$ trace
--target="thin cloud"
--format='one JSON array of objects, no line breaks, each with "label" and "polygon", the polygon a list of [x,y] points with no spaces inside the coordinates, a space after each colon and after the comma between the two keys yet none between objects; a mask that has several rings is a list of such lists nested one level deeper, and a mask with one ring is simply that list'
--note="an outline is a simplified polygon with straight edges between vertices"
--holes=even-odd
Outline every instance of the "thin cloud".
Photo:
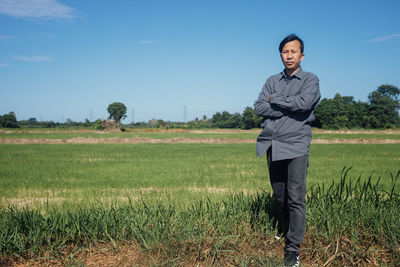
[{"label": "thin cloud", "polygon": [[74,14],[75,10],[54,0],[0,0],[0,14],[2,14],[18,18],[39,19],[70,19],[76,17]]},{"label": "thin cloud", "polygon": [[400,37],[400,33],[395,33],[397,34],[393,34],[387,35],[377,38],[369,40],[368,42],[381,42],[385,41],[398,37]]},{"label": "thin cloud", "polygon": [[48,33],[42,32],[38,32],[40,33],[32,33],[31,36],[33,36],[35,38],[42,39],[46,39],[55,37],[56,35]]},{"label": "thin cloud", "polygon": [[10,66],[6,63],[0,63],[0,67],[7,67]]},{"label": "thin cloud", "polygon": [[14,60],[20,61],[31,62],[49,62],[54,60],[50,57],[46,56],[16,56],[15,55]]},{"label": "thin cloud", "polygon": [[141,44],[152,44],[157,43],[160,41],[150,40],[145,40],[138,42]]},{"label": "thin cloud", "polygon": [[0,40],[10,40],[14,38],[14,36],[8,35],[0,35]]}]

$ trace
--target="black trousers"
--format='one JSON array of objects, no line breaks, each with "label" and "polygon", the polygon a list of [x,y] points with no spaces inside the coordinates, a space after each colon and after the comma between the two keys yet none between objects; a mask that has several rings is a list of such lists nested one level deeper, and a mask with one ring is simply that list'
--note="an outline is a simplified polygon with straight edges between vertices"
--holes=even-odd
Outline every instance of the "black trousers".
[{"label": "black trousers", "polygon": [[273,191],[273,197],[276,204],[276,208],[274,216],[277,223],[278,232],[286,236],[286,242],[285,251],[300,253],[300,245],[304,238],[306,218],[306,202],[305,198],[306,192],[306,181],[308,162],[308,155],[306,155],[291,159],[276,161],[271,161],[271,150],[268,150],[267,157],[271,184]]}]

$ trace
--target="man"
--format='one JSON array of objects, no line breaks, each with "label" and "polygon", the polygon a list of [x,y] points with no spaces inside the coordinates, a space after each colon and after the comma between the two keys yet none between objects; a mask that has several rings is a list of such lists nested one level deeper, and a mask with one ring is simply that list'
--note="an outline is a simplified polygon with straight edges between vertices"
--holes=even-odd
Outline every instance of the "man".
[{"label": "man", "polygon": [[284,266],[299,266],[299,259],[300,245],[304,236],[306,219],[305,214],[306,177],[307,173],[309,149],[312,135],[310,123],[314,120],[313,112],[320,98],[319,81],[317,76],[309,72],[303,71],[300,64],[304,57],[304,43],[298,36],[291,34],[282,40],[279,47],[281,58],[285,68],[281,73],[271,76],[266,82],[254,105],[256,114],[264,118],[262,125],[263,129],[257,139],[257,155],[261,158],[266,152],[271,185],[273,190],[273,196],[278,208],[278,213],[276,217],[278,225],[278,234],[286,237]]}]

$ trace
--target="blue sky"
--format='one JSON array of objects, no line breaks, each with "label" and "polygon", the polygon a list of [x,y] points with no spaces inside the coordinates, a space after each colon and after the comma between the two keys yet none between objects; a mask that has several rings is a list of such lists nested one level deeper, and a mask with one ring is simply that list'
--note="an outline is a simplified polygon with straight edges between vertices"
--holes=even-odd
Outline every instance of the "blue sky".
[{"label": "blue sky", "polygon": [[35,117],[39,120],[64,121],[68,118],[78,122],[87,119],[108,118],[107,107],[112,102],[123,102],[128,108],[127,117],[124,122],[145,121],[153,118],[183,122],[186,105],[186,120],[192,120],[205,114],[209,117],[217,111],[242,112],[246,106],[252,106],[267,78],[283,69],[278,50],[279,43],[288,34],[297,33],[305,41],[305,57],[302,64],[304,70],[313,72],[319,76],[322,98],[331,98],[337,93],[354,96],[356,100],[367,101],[368,94],[384,83],[400,86],[400,1],[345,0],[331,1],[321,0],[299,1],[256,1],[216,0],[210,1],[136,0],[0,0],[0,115],[14,110],[18,120]]}]

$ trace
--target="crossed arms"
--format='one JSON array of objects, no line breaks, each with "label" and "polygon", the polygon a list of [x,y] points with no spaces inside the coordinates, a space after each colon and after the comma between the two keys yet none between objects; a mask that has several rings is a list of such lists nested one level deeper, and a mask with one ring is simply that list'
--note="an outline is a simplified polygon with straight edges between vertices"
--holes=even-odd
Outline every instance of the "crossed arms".
[{"label": "crossed arms", "polygon": [[278,118],[283,116],[289,113],[293,112],[298,113],[307,112],[314,109],[319,99],[320,99],[319,82],[318,78],[315,76],[308,81],[306,81],[300,93],[292,96],[288,95],[283,95],[279,93],[273,93],[272,86],[274,86],[271,80],[269,78],[263,87],[261,92],[258,98],[255,102],[254,107],[255,113],[260,116],[263,116],[269,118]]}]

